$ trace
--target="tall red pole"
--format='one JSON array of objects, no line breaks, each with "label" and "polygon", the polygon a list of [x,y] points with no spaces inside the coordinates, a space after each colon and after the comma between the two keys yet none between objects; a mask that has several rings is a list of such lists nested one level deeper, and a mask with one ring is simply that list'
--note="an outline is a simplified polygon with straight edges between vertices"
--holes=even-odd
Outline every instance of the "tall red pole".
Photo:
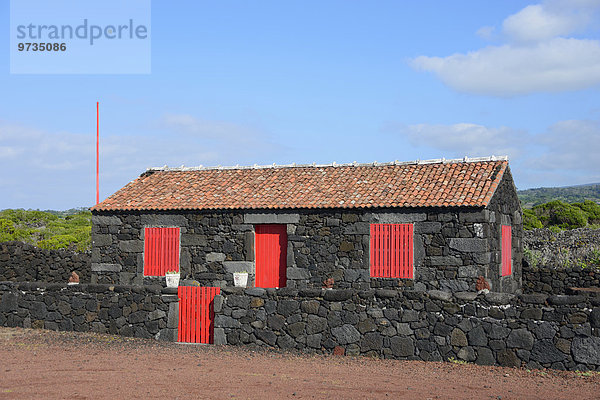
[{"label": "tall red pole", "polygon": [[97,102],[97,132],[96,153],[96,204],[99,204],[99,102]]}]

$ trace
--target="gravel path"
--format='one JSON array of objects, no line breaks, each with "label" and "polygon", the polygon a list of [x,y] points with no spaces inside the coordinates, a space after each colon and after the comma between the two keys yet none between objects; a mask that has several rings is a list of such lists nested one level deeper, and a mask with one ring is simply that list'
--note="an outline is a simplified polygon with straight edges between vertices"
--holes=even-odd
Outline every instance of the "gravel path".
[{"label": "gravel path", "polygon": [[86,333],[59,332],[14,328],[0,328],[0,399],[96,399],[137,398],[150,399],[167,398],[190,399],[201,398],[234,399],[256,398],[375,399],[384,398],[407,399],[600,399],[600,373],[583,373],[556,371],[530,371],[506,368],[433,362],[384,360],[364,358],[287,354],[244,348],[160,343],[156,341]]}]

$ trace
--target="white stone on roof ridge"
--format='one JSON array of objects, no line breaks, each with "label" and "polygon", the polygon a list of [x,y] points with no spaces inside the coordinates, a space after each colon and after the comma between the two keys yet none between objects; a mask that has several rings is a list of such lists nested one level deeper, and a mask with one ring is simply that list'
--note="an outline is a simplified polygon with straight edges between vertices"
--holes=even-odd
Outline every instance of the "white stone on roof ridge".
[{"label": "white stone on roof ridge", "polygon": [[169,167],[166,165],[162,167],[150,167],[145,171],[190,171],[213,170],[233,170],[279,168],[317,168],[332,167],[336,168],[341,167],[376,167],[396,165],[418,165],[439,164],[483,162],[494,161],[508,161],[508,156],[492,156],[486,157],[477,157],[471,158],[466,156],[461,159],[447,159],[443,158],[437,159],[407,161],[401,162],[397,160],[390,162],[381,163],[376,161],[372,163],[358,163],[355,161],[351,163],[336,163],[335,161],[330,164],[317,164],[314,162],[311,164],[298,164],[294,163],[285,165],[278,165],[274,163],[271,165],[260,165],[255,164],[250,166],[221,166],[221,165],[209,167],[205,167],[201,165],[196,167]]}]

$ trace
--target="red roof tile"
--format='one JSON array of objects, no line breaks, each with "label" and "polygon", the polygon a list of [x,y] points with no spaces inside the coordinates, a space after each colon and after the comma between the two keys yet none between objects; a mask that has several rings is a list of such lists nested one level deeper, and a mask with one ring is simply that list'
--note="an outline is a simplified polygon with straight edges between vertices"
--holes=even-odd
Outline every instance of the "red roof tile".
[{"label": "red roof tile", "polygon": [[408,207],[487,206],[508,165],[506,160],[495,161],[445,162],[401,164],[311,166],[294,166],[243,168],[156,169],[148,171],[93,208],[94,211],[125,210],[166,210],[187,209],[191,210],[226,209],[335,208]]}]

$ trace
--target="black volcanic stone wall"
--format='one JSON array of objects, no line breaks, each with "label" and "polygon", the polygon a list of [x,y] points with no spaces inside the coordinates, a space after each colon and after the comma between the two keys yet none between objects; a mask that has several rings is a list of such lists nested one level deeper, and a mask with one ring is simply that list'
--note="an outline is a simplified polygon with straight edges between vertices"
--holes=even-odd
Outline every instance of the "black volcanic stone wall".
[{"label": "black volcanic stone wall", "polygon": [[[492,282],[492,290],[514,292],[519,289],[521,280],[521,240],[520,209],[494,211],[478,208],[420,209],[336,210],[284,210],[266,213],[216,212],[188,212],[97,214],[93,216],[92,283],[139,284],[157,282],[162,278],[143,277],[144,226],[175,226],[181,228],[181,246],[180,267],[184,281],[194,280],[205,286],[232,286],[234,271],[250,271],[249,285],[253,287],[254,261],[254,224],[267,223],[286,224],[288,236],[287,287],[298,288],[321,288],[325,279],[334,279],[334,288],[350,288],[364,290],[371,288],[406,288],[419,291],[434,289],[449,291],[474,290],[477,278],[482,275]],[[411,223],[414,227],[414,280],[370,278],[370,227],[371,223]],[[513,275],[498,281],[500,256],[497,242],[501,239],[493,232],[501,226],[493,221],[507,220],[514,225]],[[501,187],[498,193],[509,192],[507,188]]]},{"label": "black volcanic stone wall", "polygon": [[449,293],[440,291],[416,292],[383,289],[362,291],[350,289],[343,290],[297,289],[226,288],[215,299],[215,344],[246,345],[329,354],[334,351],[348,355],[365,355],[387,358],[435,361],[454,359],[486,365],[498,365],[514,367],[566,369],[573,370],[600,370],[600,297],[530,294],[517,296],[494,292],[484,295],[468,292]]},{"label": "black volcanic stone wall", "polygon": [[177,341],[178,307],[178,298],[176,294],[163,293],[160,287],[135,287],[79,284],[81,285],[48,284],[36,282],[0,282],[0,326],[19,327],[68,331],[107,333],[169,341]]},{"label": "black volcanic stone wall", "polygon": [[556,294],[570,293],[570,288],[600,288],[600,230],[583,228],[558,232],[553,232],[548,229],[537,229],[524,232],[524,245],[526,249],[526,254],[523,265],[523,292],[540,292]]},{"label": "black volcanic stone wall", "polygon": [[16,241],[0,243],[0,281],[41,281],[55,283],[67,283],[72,271],[78,274],[81,282],[90,282],[90,252],[83,253],[66,250],[49,250],[38,248],[30,244]]},{"label": "black volcanic stone wall", "polygon": [[[522,213],[519,201],[516,195],[516,191],[510,170],[507,169],[488,207],[491,212],[488,226],[490,237],[490,266],[489,277],[494,291],[512,293],[521,288],[522,284],[523,232],[523,228]],[[502,257],[501,248],[501,233],[502,225],[508,225],[512,227],[512,276],[501,277],[501,261]]]},{"label": "black volcanic stone wall", "polygon": [[[234,288],[226,287],[214,299],[213,309],[215,313],[214,332],[215,344],[244,345],[327,354],[365,355],[386,358],[437,361],[456,359],[479,364],[518,367],[600,371],[600,293],[569,296],[537,293],[517,295],[502,293],[446,292],[431,290],[424,292],[383,289],[360,290],[352,289],[291,289]],[[175,290],[152,286],[71,285],[23,282],[0,282],[0,326],[61,330],[88,331],[171,341],[176,341],[179,308]]]},{"label": "black volcanic stone wall", "polygon": [[554,232],[549,229],[544,228],[524,231],[524,247],[527,248],[527,259],[530,266],[536,268],[563,269],[578,267],[587,268],[600,267],[600,229],[581,228],[577,229]]},{"label": "black volcanic stone wall", "polygon": [[111,215],[93,215],[92,220],[92,283],[144,284],[159,283],[162,278],[143,277],[144,227],[156,227],[164,226],[179,227],[181,231],[180,271],[183,279],[193,279],[205,285],[220,286],[233,285],[232,273],[223,266],[229,262],[242,262],[249,258],[253,258],[253,248],[248,248],[245,244],[246,233],[253,231],[253,226],[244,224],[242,215],[234,213],[222,213],[202,214],[185,212],[180,214],[175,213],[147,214],[138,213]]},{"label": "black volcanic stone wall", "polygon": [[556,269],[540,267],[535,269],[524,262],[523,271],[523,291],[526,293],[532,293],[536,292],[550,294],[568,294],[573,292],[572,288],[595,288],[600,290],[600,267],[585,268],[579,267]]}]

